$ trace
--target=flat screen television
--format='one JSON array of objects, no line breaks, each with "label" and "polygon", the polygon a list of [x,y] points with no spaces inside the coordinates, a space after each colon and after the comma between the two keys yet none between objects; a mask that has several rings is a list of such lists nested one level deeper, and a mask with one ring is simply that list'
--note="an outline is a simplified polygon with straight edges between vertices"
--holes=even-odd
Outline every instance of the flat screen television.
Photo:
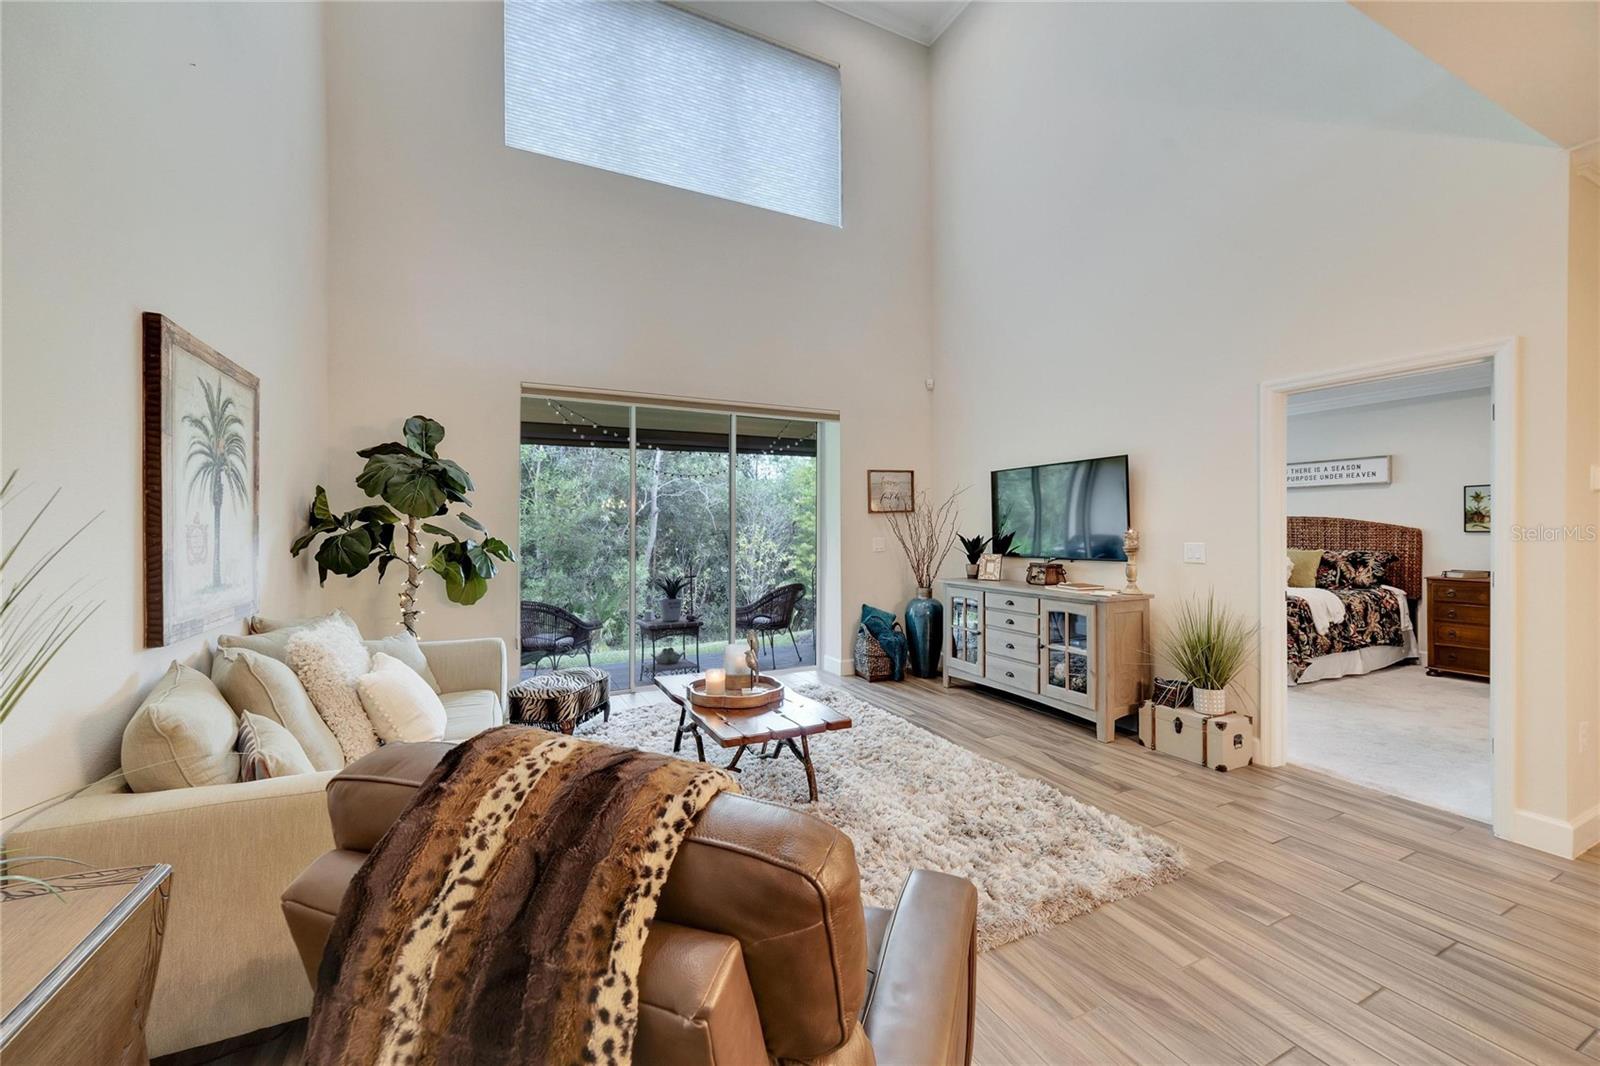
[{"label": "flat screen television", "polygon": [[992,471],[991,480],[993,530],[996,535],[1009,531],[1016,534],[1011,548],[1022,557],[1126,561],[1122,538],[1130,523],[1127,455]]}]

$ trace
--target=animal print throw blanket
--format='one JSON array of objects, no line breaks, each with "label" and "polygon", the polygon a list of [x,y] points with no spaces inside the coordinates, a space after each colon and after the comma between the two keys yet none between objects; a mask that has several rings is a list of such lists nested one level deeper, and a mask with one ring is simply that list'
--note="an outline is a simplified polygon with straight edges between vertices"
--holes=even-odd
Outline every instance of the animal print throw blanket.
[{"label": "animal print throw blanket", "polygon": [[697,814],[720,790],[738,790],[726,773],[700,764],[509,725],[480,734],[450,751],[370,855],[348,888],[321,966],[304,1057],[310,1065],[629,1063],[638,1012],[637,980],[644,942],[673,858]]}]

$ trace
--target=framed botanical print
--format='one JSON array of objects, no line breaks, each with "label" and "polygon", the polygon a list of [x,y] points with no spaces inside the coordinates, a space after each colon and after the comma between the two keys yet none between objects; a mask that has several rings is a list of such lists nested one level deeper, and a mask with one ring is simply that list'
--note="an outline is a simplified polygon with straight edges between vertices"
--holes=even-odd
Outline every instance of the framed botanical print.
[{"label": "framed botanical print", "polygon": [[258,607],[259,469],[259,379],[158,313],[143,314],[145,599],[146,603],[145,643],[149,648],[168,645],[253,614]]},{"label": "framed botanical print", "polygon": [[1463,532],[1490,532],[1492,513],[1492,489],[1489,484],[1463,486]]},{"label": "framed botanical print", "polygon": [[914,470],[868,470],[868,513],[905,513],[915,510]]}]

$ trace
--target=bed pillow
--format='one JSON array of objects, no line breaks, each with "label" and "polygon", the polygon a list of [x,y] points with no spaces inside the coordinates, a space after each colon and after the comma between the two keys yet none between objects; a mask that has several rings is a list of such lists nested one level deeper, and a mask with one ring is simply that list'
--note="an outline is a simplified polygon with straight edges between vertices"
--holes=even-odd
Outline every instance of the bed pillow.
[{"label": "bed pillow", "polygon": [[398,661],[416,672],[436,695],[441,691],[417,639],[408,632],[401,632],[379,640],[368,640],[364,642],[367,649],[375,657],[380,653]]},{"label": "bed pillow", "polygon": [[1327,589],[1365,589],[1378,588],[1384,584],[1387,571],[1399,559],[1396,553],[1371,550],[1342,550],[1338,551],[1324,551],[1317,572],[1316,587]]},{"label": "bed pillow", "polygon": [[240,715],[238,736],[236,745],[241,761],[241,781],[253,781],[315,772],[313,766],[298,741],[287,729],[270,719],[246,711]]},{"label": "bed pillow", "polygon": [[412,668],[398,659],[380,652],[374,656],[373,669],[358,680],[357,687],[361,701],[377,735],[384,743],[426,742],[442,739],[447,723],[446,711],[439,697]]},{"label": "bed pillow", "polygon": [[121,747],[122,772],[131,791],[140,793],[239,782],[241,761],[233,746],[238,732],[237,718],[214,683],[205,674],[175,661],[147,696],[124,730]]},{"label": "bed pillow", "polygon": [[346,764],[377,749],[378,740],[359,697],[356,683],[370,668],[371,657],[357,632],[341,619],[331,618],[296,631],[286,644],[288,662],[338,743]]},{"label": "bed pillow", "polygon": [[321,717],[293,670],[285,663],[259,652],[237,647],[219,649],[213,659],[211,677],[234,711],[241,714],[248,712],[268,718],[288,730],[316,770],[342,769],[345,764],[340,744]]},{"label": "bed pillow", "polygon": [[1318,572],[1324,553],[1319,550],[1288,549],[1288,555],[1290,570],[1287,583],[1290,588],[1306,588],[1317,587]]},{"label": "bed pillow", "polygon": [[222,634],[218,638],[218,646],[224,648],[240,648],[256,652],[287,663],[287,644],[296,634],[314,626],[336,621],[346,626],[354,633],[357,640],[361,639],[359,629],[349,616],[339,609],[325,616],[310,619],[278,620],[259,617],[250,620],[251,635]]}]

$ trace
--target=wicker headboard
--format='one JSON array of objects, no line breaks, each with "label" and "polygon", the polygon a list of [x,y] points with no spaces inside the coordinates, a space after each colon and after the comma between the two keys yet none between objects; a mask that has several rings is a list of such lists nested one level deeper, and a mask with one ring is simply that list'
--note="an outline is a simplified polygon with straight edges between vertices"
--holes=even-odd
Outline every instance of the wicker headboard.
[{"label": "wicker headboard", "polygon": [[1337,550],[1344,549],[1388,551],[1398,555],[1398,560],[1383,582],[1404,590],[1413,605],[1419,601],[1422,593],[1422,531],[1414,527],[1346,518],[1292,516],[1287,518],[1287,548],[1306,550]]}]

